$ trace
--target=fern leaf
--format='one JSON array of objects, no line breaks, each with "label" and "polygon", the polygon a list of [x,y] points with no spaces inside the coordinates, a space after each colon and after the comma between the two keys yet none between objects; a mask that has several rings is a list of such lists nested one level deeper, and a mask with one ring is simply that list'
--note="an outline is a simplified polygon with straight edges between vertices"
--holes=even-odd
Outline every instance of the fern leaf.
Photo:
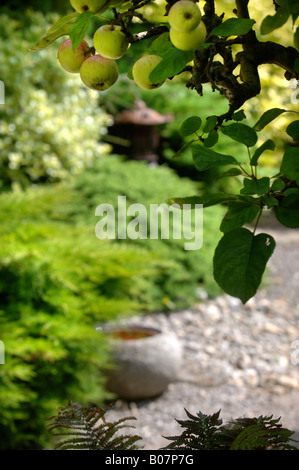
[{"label": "fern leaf", "polygon": [[[69,402],[67,406],[59,408],[57,416],[50,417],[49,431],[55,431],[56,437],[64,437],[56,444],[55,448],[61,450],[81,449],[88,450],[120,450],[124,449],[135,450],[139,448],[134,444],[142,438],[136,435],[133,436],[128,434],[124,436],[120,434],[120,429],[132,427],[127,424],[127,421],[136,418],[130,417],[122,418],[115,422],[111,423],[105,421],[105,414],[109,408],[83,407],[78,404]],[[60,433],[56,433],[58,429]]]}]

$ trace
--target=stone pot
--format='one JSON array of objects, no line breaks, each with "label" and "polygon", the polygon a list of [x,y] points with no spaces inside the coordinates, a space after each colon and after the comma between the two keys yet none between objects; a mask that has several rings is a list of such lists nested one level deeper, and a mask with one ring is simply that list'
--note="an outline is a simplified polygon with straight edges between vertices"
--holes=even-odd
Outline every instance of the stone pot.
[{"label": "stone pot", "polygon": [[111,343],[113,356],[116,368],[107,372],[107,386],[108,390],[127,400],[139,400],[157,396],[161,394],[171,382],[175,381],[181,367],[182,359],[182,347],[175,334],[141,326],[115,326],[104,330],[108,336]]}]

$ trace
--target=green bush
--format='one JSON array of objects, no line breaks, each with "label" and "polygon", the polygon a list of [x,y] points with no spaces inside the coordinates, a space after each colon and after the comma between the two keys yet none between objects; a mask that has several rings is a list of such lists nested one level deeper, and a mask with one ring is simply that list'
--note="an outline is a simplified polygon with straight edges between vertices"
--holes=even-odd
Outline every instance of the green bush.
[{"label": "green bush", "polygon": [[2,194],[0,198],[0,294],[1,298],[0,319],[1,340],[5,345],[5,364],[0,369],[0,449],[26,449],[41,448],[47,446],[46,417],[50,416],[61,402],[70,398],[87,403],[100,403],[109,397],[105,390],[105,383],[99,371],[101,367],[109,365],[109,348],[96,332],[95,325],[135,313],[189,305],[196,299],[196,289],[200,284],[212,294],[216,290],[211,271],[214,232],[216,240],[220,214],[218,210],[207,212],[204,219],[204,227],[207,234],[202,250],[185,252],[182,240],[98,240],[95,235],[95,207],[102,202],[114,204],[118,195],[126,195],[128,203],[137,202],[147,205],[154,202],[160,203],[174,195],[185,195],[197,190],[193,182],[181,179],[167,168],[151,168],[140,162],[123,162],[112,156],[103,158],[95,171],[83,173],[72,182],[62,183]]},{"label": "green bush", "polygon": [[23,186],[33,183],[64,180],[71,174],[76,174],[85,168],[93,166],[95,161],[110,150],[110,146],[98,141],[105,132],[111,118],[98,107],[98,94],[82,86],[80,79],[76,74],[70,75],[57,65],[57,56],[55,48],[48,48],[37,54],[28,50],[57,17],[49,14],[46,19],[42,13],[26,10],[20,20],[4,14],[0,15],[1,30],[0,35],[0,79],[5,83],[5,105],[0,107],[0,189],[8,187],[16,183]]}]

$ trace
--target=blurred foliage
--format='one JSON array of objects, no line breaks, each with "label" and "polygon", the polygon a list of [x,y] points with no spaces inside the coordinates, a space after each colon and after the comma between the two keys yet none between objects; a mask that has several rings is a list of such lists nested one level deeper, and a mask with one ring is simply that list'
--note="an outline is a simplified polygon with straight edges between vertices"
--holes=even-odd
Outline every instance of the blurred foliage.
[{"label": "blurred foliage", "polygon": [[197,298],[199,286],[212,295],[219,293],[212,276],[212,252],[215,248],[222,211],[216,208],[204,212],[204,250],[184,251],[183,240],[98,240],[95,235],[95,207],[102,202],[116,205],[119,194],[127,196],[127,205],[135,202],[142,203],[148,208],[150,203],[160,203],[175,195],[183,196],[197,191],[196,185],[188,180],[181,179],[166,167],[151,168],[142,162],[122,162],[116,156],[102,158],[97,170],[85,171],[72,182],[41,186],[37,188],[3,193],[0,197],[0,312],[1,340],[5,343],[6,363],[0,369],[0,449],[30,449],[46,447],[45,418],[50,416],[60,403],[71,398],[82,402],[100,404],[108,397],[99,368],[109,366],[109,351],[104,339],[94,330],[97,324],[120,319],[125,315],[161,309],[166,310],[192,304]]},{"label": "blurred foliage", "polygon": [[25,10],[29,8],[45,13],[56,11],[62,14],[67,12],[71,8],[69,0],[28,0],[25,2],[22,0],[6,0],[3,8],[10,10],[10,14],[19,15]]},{"label": "blurred foliage", "polygon": [[49,47],[37,54],[28,52],[29,48],[53,21],[53,15],[48,15],[46,19],[42,13],[26,10],[21,19],[14,19],[6,15],[0,15],[1,28],[0,35],[0,62],[1,78],[5,85],[5,105],[0,107],[0,182],[2,189],[14,184],[25,186],[30,183],[62,180],[81,171],[87,167],[92,167],[95,161],[110,150],[110,146],[99,141],[100,136],[105,133],[111,118],[98,107],[98,94],[81,86],[79,78],[64,71],[58,64],[56,51]]}]

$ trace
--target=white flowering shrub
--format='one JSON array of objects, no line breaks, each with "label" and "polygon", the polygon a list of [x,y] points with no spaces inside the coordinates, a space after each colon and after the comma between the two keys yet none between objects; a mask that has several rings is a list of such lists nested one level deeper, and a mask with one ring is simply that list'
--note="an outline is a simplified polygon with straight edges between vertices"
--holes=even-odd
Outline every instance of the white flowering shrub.
[{"label": "white flowering shrub", "polygon": [[98,93],[83,87],[77,74],[70,75],[57,66],[57,58],[53,48],[46,49],[37,55],[27,50],[40,34],[53,20],[53,15],[45,19],[42,14],[28,10],[20,21],[5,15],[0,15],[0,78],[5,86],[5,104],[0,106],[0,188],[18,184],[23,186],[33,183],[62,180],[91,166],[103,155],[110,151],[110,146],[101,142],[101,138],[106,132],[111,119],[98,105]]}]

